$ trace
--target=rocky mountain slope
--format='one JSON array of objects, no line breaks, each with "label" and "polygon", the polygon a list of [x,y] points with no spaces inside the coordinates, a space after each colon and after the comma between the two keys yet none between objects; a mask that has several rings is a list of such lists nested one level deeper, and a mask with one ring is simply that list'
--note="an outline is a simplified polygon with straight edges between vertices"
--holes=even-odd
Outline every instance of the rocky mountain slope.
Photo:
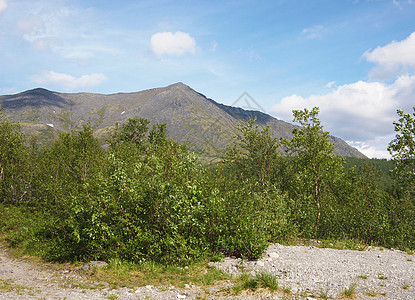
[{"label": "rocky mountain slope", "polygon": [[[94,126],[96,135],[103,139],[110,134],[116,123],[121,124],[136,116],[151,120],[152,124],[165,123],[171,138],[181,143],[185,143],[193,150],[209,155],[220,155],[236,133],[236,125],[243,120],[256,117],[259,127],[270,126],[270,132],[275,137],[290,137],[292,130],[295,126],[258,111],[246,110],[217,103],[192,89],[183,83],[177,83],[166,87],[151,89],[133,93],[120,93],[107,95],[88,93],[59,93],[39,88],[12,95],[0,96],[0,103],[5,116],[21,123],[25,131],[30,134],[38,136],[41,142],[52,139],[58,132],[79,129],[87,122]],[[337,137],[330,137],[336,149],[336,153],[343,156],[364,157],[361,153]]]}]

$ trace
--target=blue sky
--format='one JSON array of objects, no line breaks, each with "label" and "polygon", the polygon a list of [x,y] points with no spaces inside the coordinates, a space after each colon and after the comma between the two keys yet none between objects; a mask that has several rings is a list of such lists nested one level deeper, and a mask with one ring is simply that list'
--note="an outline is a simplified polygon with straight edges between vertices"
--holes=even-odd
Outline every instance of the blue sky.
[{"label": "blue sky", "polygon": [[394,135],[392,122],[397,119],[396,109],[401,108],[410,113],[415,103],[415,0],[287,0],[261,1],[241,0],[237,1],[161,0],[143,1],[53,0],[0,0],[0,94],[10,94],[41,86],[58,92],[77,92],[81,91],[103,93],[129,92],[164,86],[181,81],[218,102],[230,105],[244,92],[248,92],[266,112],[280,119],[291,121],[293,109],[320,106],[320,118],[327,131],[344,139],[370,157],[388,157],[387,145]]}]

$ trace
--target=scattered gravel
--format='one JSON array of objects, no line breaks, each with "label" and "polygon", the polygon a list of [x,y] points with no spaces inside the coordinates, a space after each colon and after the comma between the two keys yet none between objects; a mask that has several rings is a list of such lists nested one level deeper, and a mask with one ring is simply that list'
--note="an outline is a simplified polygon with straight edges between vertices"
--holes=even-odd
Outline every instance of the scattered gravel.
[{"label": "scattered gravel", "polygon": [[[363,299],[415,299],[415,257],[399,250],[384,250],[377,248],[371,248],[365,251],[339,250],[309,246],[285,246],[273,243],[268,249],[261,260],[253,261],[245,261],[234,258],[226,258],[220,262],[210,262],[209,266],[224,270],[233,276],[237,276],[243,272],[255,275],[261,272],[268,272],[276,275],[281,288],[279,292],[271,293],[266,290],[251,292],[243,292],[237,296],[222,292],[225,288],[233,286],[230,281],[222,282],[215,286],[207,287],[200,287],[194,286],[190,283],[181,288],[171,287],[157,287],[150,285],[133,289],[125,288],[111,289],[106,285],[97,285],[96,289],[85,289],[80,287],[82,282],[82,267],[77,272],[50,267],[46,264],[42,264],[23,259],[15,259],[8,256],[6,248],[0,248],[0,299],[162,299],[194,299],[198,298],[216,299],[220,298],[237,299],[313,299],[325,294],[331,299],[339,299],[344,289],[356,284],[356,298]],[[282,288],[290,290],[291,294],[283,293]],[[99,262],[93,262],[89,266],[99,266]]]},{"label": "scattered gravel", "polygon": [[306,295],[304,294],[319,296],[322,291],[330,298],[339,298],[344,289],[356,283],[356,295],[362,299],[384,298],[389,299],[415,299],[415,267],[414,256],[398,250],[383,250],[379,248],[370,248],[365,251],[339,250],[309,246],[286,246],[275,244],[270,246],[261,260],[255,261],[243,261],[239,259],[227,258],[219,263],[210,263],[210,265],[226,271],[235,276],[241,272],[248,272],[254,275],[261,272],[267,272],[277,275],[279,286],[289,288],[293,294]]}]

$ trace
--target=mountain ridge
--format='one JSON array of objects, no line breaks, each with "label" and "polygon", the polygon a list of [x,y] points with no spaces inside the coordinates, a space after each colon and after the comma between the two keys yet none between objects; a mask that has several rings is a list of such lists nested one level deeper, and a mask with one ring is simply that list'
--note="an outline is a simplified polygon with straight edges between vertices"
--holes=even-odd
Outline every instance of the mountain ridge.
[{"label": "mountain ridge", "polygon": [[[102,139],[108,136],[115,127],[115,123],[122,124],[130,118],[139,117],[149,119],[153,124],[160,123],[166,123],[169,137],[181,143],[185,143],[193,150],[209,155],[220,155],[232,139],[233,135],[237,133],[236,125],[242,121],[251,118],[256,118],[256,124],[261,128],[269,125],[271,135],[276,138],[284,137],[289,139],[292,135],[292,129],[298,126],[275,118],[263,112],[225,105],[217,102],[194,90],[183,82],[179,82],[165,87],[154,88],[136,92],[106,94],[88,93],[61,93],[41,88],[37,88],[11,95],[0,96],[0,104],[3,109],[3,114],[12,120],[21,123],[24,130],[30,134],[38,136],[40,140],[44,142],[56,137],[58,131],[68,131],[82,128],[82,124],[89,122],[95,129],[95,134]],[[365,157],[363,154],[338,137],[330,136],[331,141],[335,146],[335,153],[342,156]]]}]

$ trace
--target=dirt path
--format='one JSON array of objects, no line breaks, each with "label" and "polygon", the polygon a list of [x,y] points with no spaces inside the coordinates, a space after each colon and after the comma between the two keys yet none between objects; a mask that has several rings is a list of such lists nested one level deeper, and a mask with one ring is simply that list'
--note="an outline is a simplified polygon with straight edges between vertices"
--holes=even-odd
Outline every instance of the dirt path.
[{"label": "dirt path", "polygon": [[219,263],[211,263],[210,265],[225,270],[235,276],[243,271],[254,274],[262,271],[266,271],[277,275],[280,287],[290,290],[291,294],[280,292],[272,294],[264,292],[258,294],[242,293],[236,297],[217,293],[222,287],[211,287],[207,288],[188,286],[182,289],[171,287],[166,290],[152,286],[138,287],[134,289],[122,288],[114,290],[104,287],[94,289],[82,287],[83,277],[80,271],[70,271],[57,265],[41,263],[21,258],[14,258],[7,254],[7,249],[0,246],[0,299],[193,299],[205,297],[211,299],[224,298],[237,299],[310,299],[325,295],[331,299],[337,299],[341,297],[342,291],[353,283],[357,283],[355,297],[361,299],[415,299],[415,257],[404,252],[395,250],[372,249],[367,251],[336,250],[301,246],[284,246],[276,244],[271,245],[261,260],[249,262],[228,258]]}]

